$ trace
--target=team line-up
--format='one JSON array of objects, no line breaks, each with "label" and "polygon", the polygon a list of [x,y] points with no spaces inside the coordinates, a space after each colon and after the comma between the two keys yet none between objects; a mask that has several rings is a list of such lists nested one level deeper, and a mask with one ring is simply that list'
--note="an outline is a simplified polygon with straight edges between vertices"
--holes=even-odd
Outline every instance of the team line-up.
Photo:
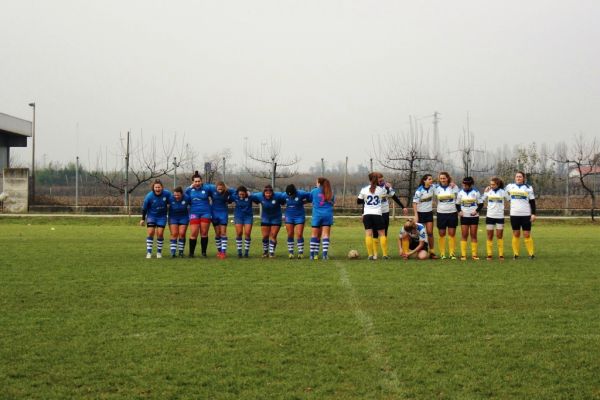
[{"label": "team line-up", "polygon": [[[306,219],[304,204],[312,203],[311,234],[309,248],[309,259],[328,259],[335,198],[328,178],[318,177],[315,188],[309,192],[297,189],[293,184],[287,186],[285,192],[274,192],[272,185],[266,185],[262,192],[251,193],[243,186],[229,188],[222,182],[206,184],[196,170],[189,187],[166,190],[160,180],[155,180],[143,203],[141,224],[147,227],[146,258],[151,258],[156,237],[156,258],[162,258],[165,226],[169,225],[171,257],[184,256],[188,225],[190,229],[188,256],[194,257],[199,236],[202,256],[207,257],[209,228],[213,224],[218,258],[226,258],[228,245],[227,229],[229,204],[233,204],[237,257],[249,257],[253,219],[253,204],[261,204],[262,257],[275,257],[279,231],[285,219],[288,258],[304,258],[304,227]],[[414,216],[404,224],[397,238],[399,252],[402,258],[431,259],[457,259],[455,251],[456,226],[461,225],[460,260],[466,260],[469,237],[471,245],[471,259],[478,260],[477,230],[480,212],[487,201],[486,221],[486,259],[493,260],[493,240],[496,235],[497,259],[504,260],[503,230],[505,202],[510,204],[510,221],[513,232],[512,241],[513,258],[518,259],[520,252],[521,230],[529,258],[534,259],[534,248],[531,230],[536,210],[533,188],[525,182],[525,174],[519,171],[515,175],[514,182],[505,186],[502,180],[496,177],[491,179],[483,194],[475,188],[473,177],[464,177],[461,189],[453,181],[448,172],[440,172],[436,183],[430,173],[422,177],[413,197]],[[365,230],[365,243],[369,260],[378,260],[380,247],[383,259],[389,259],[387,237],[389,225],[389,199],[394,201],[403,209],[403,215],[408,215],[408,211],[381,173],[373,172],[368,175],[370,184],[360,190],[356,202],[363,206],[362,219]],[[436,199],[439,257],[435,252],[433,229],[433,203]],[[350,251],[349,257],[358,257],[357,251]]]}]

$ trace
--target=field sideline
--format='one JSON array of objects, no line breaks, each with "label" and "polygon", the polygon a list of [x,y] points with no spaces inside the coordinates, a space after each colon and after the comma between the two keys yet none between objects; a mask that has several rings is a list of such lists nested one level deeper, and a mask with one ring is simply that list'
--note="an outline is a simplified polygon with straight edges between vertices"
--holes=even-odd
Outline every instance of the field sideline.
[{"label": "field sideline", "polygon": [[[349,261],[344,256],[351,247],[365,253],[359,220],[342,220],[333,228],[331,261],[287,260],[284,233],[280,233],[277,260],[259,259],[259,227],[253,233],[253,259],[144,259],[145,229],[135,225],[138,219],[74,218],[0,218],[0,398],[93,398],[312,399],[549,398],[600,399],[600,267],[597,261],[600,226],[578,221],[538,221],[534,228],[537,260],[497,261],[399,261],[394,240],[389,240],[395,259],[388,261]],[[485,250],[484,232],[480,232],[480,256]],[[506,235],[506,254],[510,256],[510,237]],[[390,232],[397,232],[401,221],[395,221]],[[230,249],[236,247],[229,227]],[[211,232],[210,255],[215,253]]]}]

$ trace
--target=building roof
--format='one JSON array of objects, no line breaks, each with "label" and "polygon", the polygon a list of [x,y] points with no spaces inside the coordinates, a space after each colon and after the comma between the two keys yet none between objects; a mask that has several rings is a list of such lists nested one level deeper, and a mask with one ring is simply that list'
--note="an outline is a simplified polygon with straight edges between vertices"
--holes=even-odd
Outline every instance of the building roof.
[{"label": "building roof", "polygon": [[[582,175],[595,175],[600,174],[600,166],[592,166],[594,167],[587,166],[583,166],[582,165],[581,170]],[[578,168],[571,168],[569,173],[569,177],[579,177],[579,172]]]},{"label": "building roof", "polygon": [[0,112],[0,135],[16,135],[24,137],[31,137],[32,133],[32,122],[20,118],[14,117]]}]

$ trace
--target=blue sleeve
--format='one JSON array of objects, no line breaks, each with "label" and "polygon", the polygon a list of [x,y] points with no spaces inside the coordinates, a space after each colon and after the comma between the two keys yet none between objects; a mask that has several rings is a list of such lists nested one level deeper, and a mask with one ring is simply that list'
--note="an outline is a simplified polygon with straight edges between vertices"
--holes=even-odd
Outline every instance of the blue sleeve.
[{"label": "blue sleeve", "polygon": [[275,194],[275,198],[281,205],[285,205],[286,203],[287,194],[282,192],[276,192]]},{"label": "blue sleeve", "polygon": [[249,195],[249,199],[250,198],[252,202],[257,204],[261,202],[262,198],[262,193],[258,192],[257,193],[253,193]]}]

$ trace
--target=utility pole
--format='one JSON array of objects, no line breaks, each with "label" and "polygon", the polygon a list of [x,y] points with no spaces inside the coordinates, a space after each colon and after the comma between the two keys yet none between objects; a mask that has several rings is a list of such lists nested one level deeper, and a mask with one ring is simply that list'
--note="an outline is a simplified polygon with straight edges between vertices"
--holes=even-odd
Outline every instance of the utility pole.
[{"label": "utility pole", "polygon": [[36,117],[36,106],[35,102],[31,102],[33,103],[29,103],[29,106],[33,108],[32,132],[32,161],[31,170],[32,184],[31,188],[32,190],[31,197],[31,204],[35,203],[35,139]]},{"label": "utility pole", "polygon": [[370,172],[373,172],[373,158],[370,158]]},{"label": "utility pole", "polygon": [[224,157],[222,158],[223,166],[223,172],[222,174],[223,178],[223,182],[226,182],[226,158]]},{"label": "utility pole", "polygon": [[325,169],[324,158],[321,158],[321,177],[324,177],[325,173]]},{"label": "utility pole", "polygon": [[271,185],[273,188],[274,191],[275,189],[275,182],[277,163],[275,162],[275,158],[273,158],[271,159],[272,163],[272,167],[271,180]]},{"label": "utility pole", "polygon": [[126,142],[125,165],[125,169],[124,198],[125,206],[129,211],[129,193],[128,189],[129,179],[129,170],[130,148],[130,131],[127,131]]},{"label": "utility pole", "polygon": [[345,159],[345,166],[343,182],[343,191],[342,204],[342,208],[346,207],[345,206],[346,188],[347,177],[348,169],[348,156],[346,156]]},{"label": "utility pole", "polygon": [[439,123],[439,112],[435,111],[433,115],[433,126],[434,130],[433,135],[434,133],[433,142],[433,148],[434,154],[435,156],[439,155],[440,148],[439,143],[440,140],[439,135],[438,125]]},{"label": "utility pole", "polygon": [[75,203],[76,211],[80,210],[79,209],[79,156],[77,156],[76,159],[75,181]]},{"label": "utility pole", "polygon": [[173,186],[174,188],[177,187],[177,169],[179,165],[177,162],[177,157],[173,157],[173,162],[172,164],[174,168],[173,182]]}]

